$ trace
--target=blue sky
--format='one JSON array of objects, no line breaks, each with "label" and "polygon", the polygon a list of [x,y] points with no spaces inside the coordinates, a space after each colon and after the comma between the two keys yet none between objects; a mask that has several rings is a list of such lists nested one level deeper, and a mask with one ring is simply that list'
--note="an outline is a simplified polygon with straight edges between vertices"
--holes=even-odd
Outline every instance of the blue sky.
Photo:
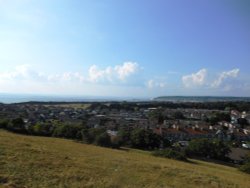
[{"label": "blue sky", "polygon": [[0,0],[0,93],[18,93],[41,94],[110,96],[143,97],[153,97],[163,95],[211,95],[234,96],[250,96],[250,79],[249,75],[250,67],[250,2],[246,0],[195,0],[187,1],[159,0],[155,1],[137,0],[42,0]]}]

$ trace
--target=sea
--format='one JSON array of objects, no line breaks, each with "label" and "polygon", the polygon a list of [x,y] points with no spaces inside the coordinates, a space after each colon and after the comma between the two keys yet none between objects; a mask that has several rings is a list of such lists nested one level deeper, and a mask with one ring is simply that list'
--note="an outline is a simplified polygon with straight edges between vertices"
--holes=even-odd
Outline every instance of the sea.
[{"label": "sea", "polygon": [[232,97],[210,96],[164,96],[153,98],[145,98],[136,97],[138,98],[126,97],[112,97],[90,96],[70,96],[48,95],[43,95],[21,94],[5,94],[7,93],[1,94],[0,92],[0,103],[10,104],[13,103],[34,102],[101,102],[114,101],[143,102],[151,102],[172,102],[176,103],[185,102],[224,102],[231,101],[235,102],[240,101],[250,102],[250,97]]},{"label": "sea", "polygon": [[153,99],[156,101],[167,102],[177,102],[175,103],[182,102],[231,102],[235,102],[239,101],[250,102],[250,97],[243,97],[225,96],[163,96],[159,97]]},{"label": "sea", "polygon": [[34,102],[98,102],[117,101],[147,101],[151,99],[149,98],[143,98],[121,97],[112,97],[92,96],[72,96],[66,95],[68,96],[56,95],[42,95],[22,94],[5,94],[7,93],[1,94],[0,92],[0,103],[9,104],[15,103]]}]

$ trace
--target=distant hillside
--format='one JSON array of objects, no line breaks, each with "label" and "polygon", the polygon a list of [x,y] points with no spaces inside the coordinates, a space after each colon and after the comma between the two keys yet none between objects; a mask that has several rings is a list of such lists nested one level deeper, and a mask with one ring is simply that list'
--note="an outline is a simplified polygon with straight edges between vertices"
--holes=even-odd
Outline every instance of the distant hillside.
[{"label": "distant hillside", "polygon": [[175,102],[214,102],[237,101],[243,101],[250,102],[250,97],[222,97],[204,96],[162,96],[155,98],[152,100],[158,101]]},{"label": "distant hillside", "polygon": [[61,139],[18,135],[0,130],[0,187],[73,187],[150,187],[154,188],[161,187],[183,187],[187,188],[200,187],[241,187],[247,188],[250,184],[250,175],[244,174],[234,168],[197,161],[193,161],[193,163],[188,163],[153,157],[146,152],[134,150],[115,150],[77,143],[73,141]]}]

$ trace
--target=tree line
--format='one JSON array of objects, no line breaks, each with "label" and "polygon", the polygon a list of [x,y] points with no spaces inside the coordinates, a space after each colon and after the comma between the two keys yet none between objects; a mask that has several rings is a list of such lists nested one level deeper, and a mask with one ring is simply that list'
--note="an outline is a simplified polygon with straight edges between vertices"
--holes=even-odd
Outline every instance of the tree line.
[{"label": "tree line", "polygon": [[[119,128],[117,135],[113,136],[108,134],[105,128],[96,128],[88,127],[84,121],[80,124],[74,124],[58,122],[50,123],[37,123],[32,126],[27,126],[21,117],[10,120],[0,120],[0,128],[17,133],[41,136],[58,137],[76,140],[88,144],[93,144],[104,147],[119,148],[122,146],[152,151],[153,156],[163,157],[185,161],[188,161],[188,158],[199,158],[220,160],[229,162],[228,155],[230,151],[230,146],[226,143],[220,140],[199,139],[191,140],[186,148],[175,146],[167,139],[155,133],[149,129],[142,129],[138,128],[130,129],[126,127]],[[248,157],[240,168],[243,172],[250,173],[250,157]]]},{"label": "tree line", "polygon": [[16,118],[11,120],[0,120],[0,128],[17,133],[40,136],[58,137],[77,140],[89,144],[95,144],[101,146],[118,148],[122,146],[132,147],[133,148],[149,150],[158,149],[164,146],[164,147],[169,146],[170,142],[162,137],[152,132],[152,130],[148,129],[147,130],[138,128],[134,129],[130,129],[122,128],[119,129],[117,135],[109,135],[106,129],[102,127],[96,128],[86,126],[86,120],[79,124],[65,123],[56,121],[48,123],[48,122],[43,123],[41,122],[36,123],[33,125],[26,125],[22,118]]}]

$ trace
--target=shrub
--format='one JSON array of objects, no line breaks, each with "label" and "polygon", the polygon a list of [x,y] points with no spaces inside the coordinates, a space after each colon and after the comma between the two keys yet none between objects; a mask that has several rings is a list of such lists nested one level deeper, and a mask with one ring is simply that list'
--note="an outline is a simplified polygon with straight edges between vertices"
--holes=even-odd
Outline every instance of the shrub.
[{"label": "shrub", "polygon": [[0,128],[4,128],[3,129],[7,128],[8,124],[9,124],[9,120],[3,119],[4,120],[0,120]]},{"label": "shrub", "polygon": [[135,129],[131,132],[131,136],[130,136],[132,147],[140,149],[152,149],[159,148],[161,144],[162,140],[162,138],[158,135],[152,132],[152,130],[136,129]]},{"label": "shrub", "polygon": [[[113,142],[111,140],[110,136],[107,134],[105,129],[101,128],[93,128],[87,129],[89,128],[85,128],[81,130],[82,141],[85,143],[90,144],[94,143],[95,144],[99,146],[108,147],[113,147]],[[117,146],[114,141],[114,147],[119,147],[117,143]]]},{"label": "shrub", "polygon": [[250,174],[250,154],[247,158],[246,156],[245,163],[241,166],[240,166],[239,170],[246,173]]},{"label": "shrub", "polygon": [[173,115],[174,119],[185,119],[185,117],[182,112],[178,111],[176,111]]},{"label": "shrub", "polygon": [[95,141],[95,144],[97,139],[96,138],[100,135],[106,132],[106,130],[102,128],[90,128],[90,130],[89,128],[87,132],[88,134],[88,143],[94,143]]},{"label": "shrub", "polygon": [[186,150],[186,154],[190,156],[201,157],[207,157],[220,160],[227,160],[227,155],[230,151],[230,147],[226,144],[223,142],[219,140],[198,139],[197,139],[190,141],[189,145]]},{"label": "shrub", "polygon": [[110,147],[111,145],[111,140],[109,135],[105,132],[101,134],[96,136],[95,141],[96,145],[106,147]]},{"label": "shrub", "polygon": [[57,125],[53,132],[53,136],[57,137],[61,137],[75,139],[80,139],[77,137],[79,137],[82,127],[78,125],[71,125],[65,124],[67,125]]},{"label": "shrub", "polygon": [[245,163],[247,164],[242,165],[240,168],[241,171],[246,173],[250,174],[250,163]]},{"label": "shrub", "polygon": [[123,145],[127,146],[131,146],[131,141],[130,136],[131,138],[131,132],[128,130],[123,128],[119,130],[117,136],[118,134],[119,142],[122,146]]},{"label": "shrub", "polygon": [[172,159],[180,160],[183,161],[187,161],[187,160],[186,156],[182,153],[178,151],[176,151],[172,149],[166,149],[162,150],[159,150],[155,151],[152,153],[154,156],[167,158]]},{"label": "shrub", "polygon": [[19,133],[25,133],[26,135],[27,131],[25,127],[25,124],[22,118],[16,118],[12,120],[11,123],[10,122],[7,126],[7,130],[8,130]]},{"label": "shrub", "polygon": [[52,125],[51,125],[47,123],[36,123],[31,129],[31,133],[36,135],[47,136],[51,136],[53,132],[53,129]]}]

